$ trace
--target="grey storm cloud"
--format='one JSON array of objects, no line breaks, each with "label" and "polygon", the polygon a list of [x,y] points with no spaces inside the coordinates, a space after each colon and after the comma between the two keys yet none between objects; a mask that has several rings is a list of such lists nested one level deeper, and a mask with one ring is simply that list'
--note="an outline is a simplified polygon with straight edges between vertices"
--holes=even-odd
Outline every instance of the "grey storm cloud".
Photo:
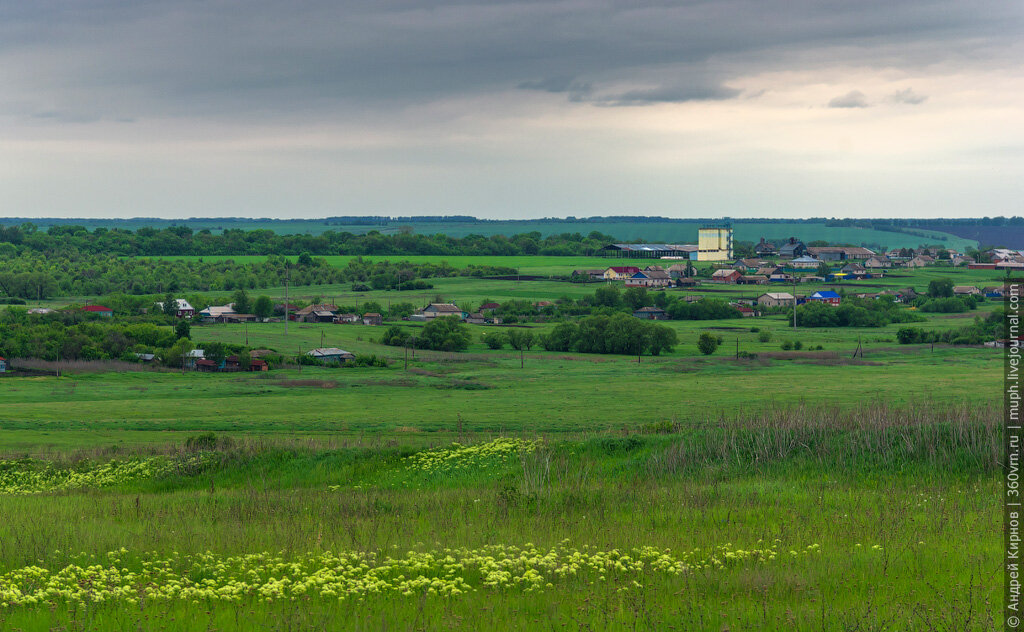
[{"label": "grey storm cloud", "polygon": [[535,2],[371,0],[285,3],[274,0],[186,2],[182,1],[42,0],[0,4],[0,79],[5,86],[0,115],[63,113],[53,120],[113,120],[151,116],[272,117],[280,114],[330,116],[347,108],[376,108],[386,102],[401,107],[432,100],[506,90],[538,90],[599,106],[735,98],[739,92],[726,86],[736,77],[766,69],[785,68],[795,57],[812,66],[820,50],[833,50],[832,61],[847,53],[861,61],[877,54],[879,67],[893,63],[884,51],[902,50],[901,63],[922,65],[966,53],[978,46],[998,47],[1016,40],[1021,24],[1021,4],[998,1],[912,0],[897,3],[876,1],[736,0],[635,3],[624,0]]},{"label": "grey storm cloud", "polygon": [[857,90],[853,90],[843,95],[831,99],[828,103],[828,108],[864,108],[869,107],[866,96],[861,92]]},{"label": "grey storm cloud", "polygon": [[907,88],[895,92],[889,95],[886,100],[891,103],[895,103],[913,105],[918,105],[926,101],[928,97],[914,92],[912,88]]}]

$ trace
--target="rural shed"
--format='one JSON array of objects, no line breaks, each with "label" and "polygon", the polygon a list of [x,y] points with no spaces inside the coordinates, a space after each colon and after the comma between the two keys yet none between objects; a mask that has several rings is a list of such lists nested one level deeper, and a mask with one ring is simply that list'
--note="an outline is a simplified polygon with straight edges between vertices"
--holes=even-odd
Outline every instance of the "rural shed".
[{"label": "rural shed", "polygon": [[314,348],[306,353],[307,356],[327,362],[343,362],[351,360],[356,357],[353,353],[337,348]]}]

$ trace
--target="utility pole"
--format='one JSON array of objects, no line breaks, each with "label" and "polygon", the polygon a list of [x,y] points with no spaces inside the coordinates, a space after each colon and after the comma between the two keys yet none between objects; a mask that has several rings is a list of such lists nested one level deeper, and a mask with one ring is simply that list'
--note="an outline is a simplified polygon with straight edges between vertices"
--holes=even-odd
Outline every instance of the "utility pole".
[{"label": "utility pole", "polygon": [[287,336],[288,332],[289,310],[288,287],[289,279],[289,275],[288,268],[286,266],[285,291],[285,300],[284,298],[285,308],[284,335]]},{"label": "utility pole", "polygon": [[245,340],[245,344],[248,348],[249,343],[248,334],[247,322],[244,323]]},{"label": "utility pole", "polygon": [[739,358],[739,340],[737,335],[736,342],[736,346],[735,359],[738,360]]},{"label": "utility pole", "polygon": [[795,331],[797,327],[797,289],[796,291],[797,283],[797,278],[794,274],[793,289],[793,326]]},{"label": "utility pole", "polygon": [[323,348],[324,344],[324,331],[325,330],[321,329],[321,348]]}]

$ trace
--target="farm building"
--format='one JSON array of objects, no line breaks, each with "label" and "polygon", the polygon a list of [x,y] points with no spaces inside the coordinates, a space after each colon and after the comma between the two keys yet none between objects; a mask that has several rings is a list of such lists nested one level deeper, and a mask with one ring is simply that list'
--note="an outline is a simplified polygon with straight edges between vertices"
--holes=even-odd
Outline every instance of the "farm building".
[{"label": "farm building", "polygon": [[841,298],[839,294],[831,290],[820,290],[822,291],[817,291],[807,297],[807,301],[813,301],[822,302],[833,306],[837,306],[840,304]]},{"label": "farm building", "polygon": [[757,299],[757,304],[762,306],[773,307],[789,305],[794,301],[794,297],[792,294],[785,292],[769,292],[759,296]]},{"label": "farm building", "polygon": [[610,244],[601,248],[599,252],[603,255],[625,258],[678,258],[694,260],[698,259],[698,247],[694,245],[668,244],[648,244],[644,243],[630,244]]},{"label": "farm building", "polygon": [[381,313],[365,313],[362,317],[362,321],[364,325],[379,326],[383,324],[383,319]]},{"label": "farm building", "polygon": [[603,278],[606,280],[621,280],[626,279],[641,271],[637,266],[613,266],[606,269],[603,274]]},{"label": "farm building", "polygon": [[736,283],[737,281],[742,275],[739,271],[727,268],[722,268],[724,269],[715,270],[710,277],[710,282],[715,283]]},{"label": "farm building", "polygon": [[982,293],[976,286],[955,286],[953,289],[953,294],[958,296],[965,295],[977,295]]},{"label": "farm building", "polygon": [[186,354],[183,361],[186,368],[197,369],[199,361],[204,359],[204,355],[205,353],[203,349],[193,349]]},{"label": "farm building", "polygon": [[874,252],[866,248],[861,247],[839,246],[827,246],[823,247],[807,247],[808,254],[816,258],[826,261],[838,261],[852,259],[866,259],[874,255]]},{"label": "farm building", "polygon": [[108,318],[112,316],[113,310],[110,308],[100,305],[86,305],[81,308],[81,310],[87,312],[99,315],[99,316]]},{"label": "farm building", "polygon": [[[488,302],[484,303],[480,306],[479,312],[490,312],[495,310],[499,308],[500,304],[493,302]],[[597,271],[602,275],[603,275],[603,271]]]},{"label": "farm building", "polygon": [[339,314],[334,317],[333,322],[339,324],[351,324],[360,322],[360,318],[357,314],[351,313],[345,313],[343,314]]},{"label": "farm building", "polygon": [[748,305],[737,303],[730,303],[731,306],[736,309],[741,313],[743,317],[753,317],[757,315],[756,311]]},{"label": "farm building", "polygon": [[7,362],[5,358],[1,357],[0,358],[0,373],[6,372],[7,370]]},{"label": "farm building", "polygon": [[729,261],[733,255],[733,231],[731,227],[725,226],[706,226],[698,229],[697,261]]},{"label": "farm building", "polygon": [[755,285],[768,284],[769,280],[768,276],[752,274],[754,275],[744,275],[737,279],[737,284],[746,285]]},{"label": "farm building", "polygon": [[354,359],[355,355],[348,351],[337,348],[314,348],[306,353],[307,356],[327,362],[337,362],[342,363]]},{"label": "farm building", "polygon": [[644,307],[634,311],[633,316],[637,318],[648,320],[668,320],[668,314],[661,308],[648,306],[650,307]]}]

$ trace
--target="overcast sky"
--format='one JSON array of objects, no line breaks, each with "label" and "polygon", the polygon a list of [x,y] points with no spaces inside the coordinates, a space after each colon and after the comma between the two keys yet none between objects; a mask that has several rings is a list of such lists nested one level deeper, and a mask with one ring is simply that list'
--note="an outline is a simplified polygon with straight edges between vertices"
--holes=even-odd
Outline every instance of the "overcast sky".
[{"label": "overcast sky", "polygon": [[0,3],[0,215],[107,217],[268,216],[470,214],[494,219],[576,215],[923,217],[1024,214],[1024,2],[1004,0],[838,0],[710,0],[702,2],[504,2],[204,0],[36,0]]}]

